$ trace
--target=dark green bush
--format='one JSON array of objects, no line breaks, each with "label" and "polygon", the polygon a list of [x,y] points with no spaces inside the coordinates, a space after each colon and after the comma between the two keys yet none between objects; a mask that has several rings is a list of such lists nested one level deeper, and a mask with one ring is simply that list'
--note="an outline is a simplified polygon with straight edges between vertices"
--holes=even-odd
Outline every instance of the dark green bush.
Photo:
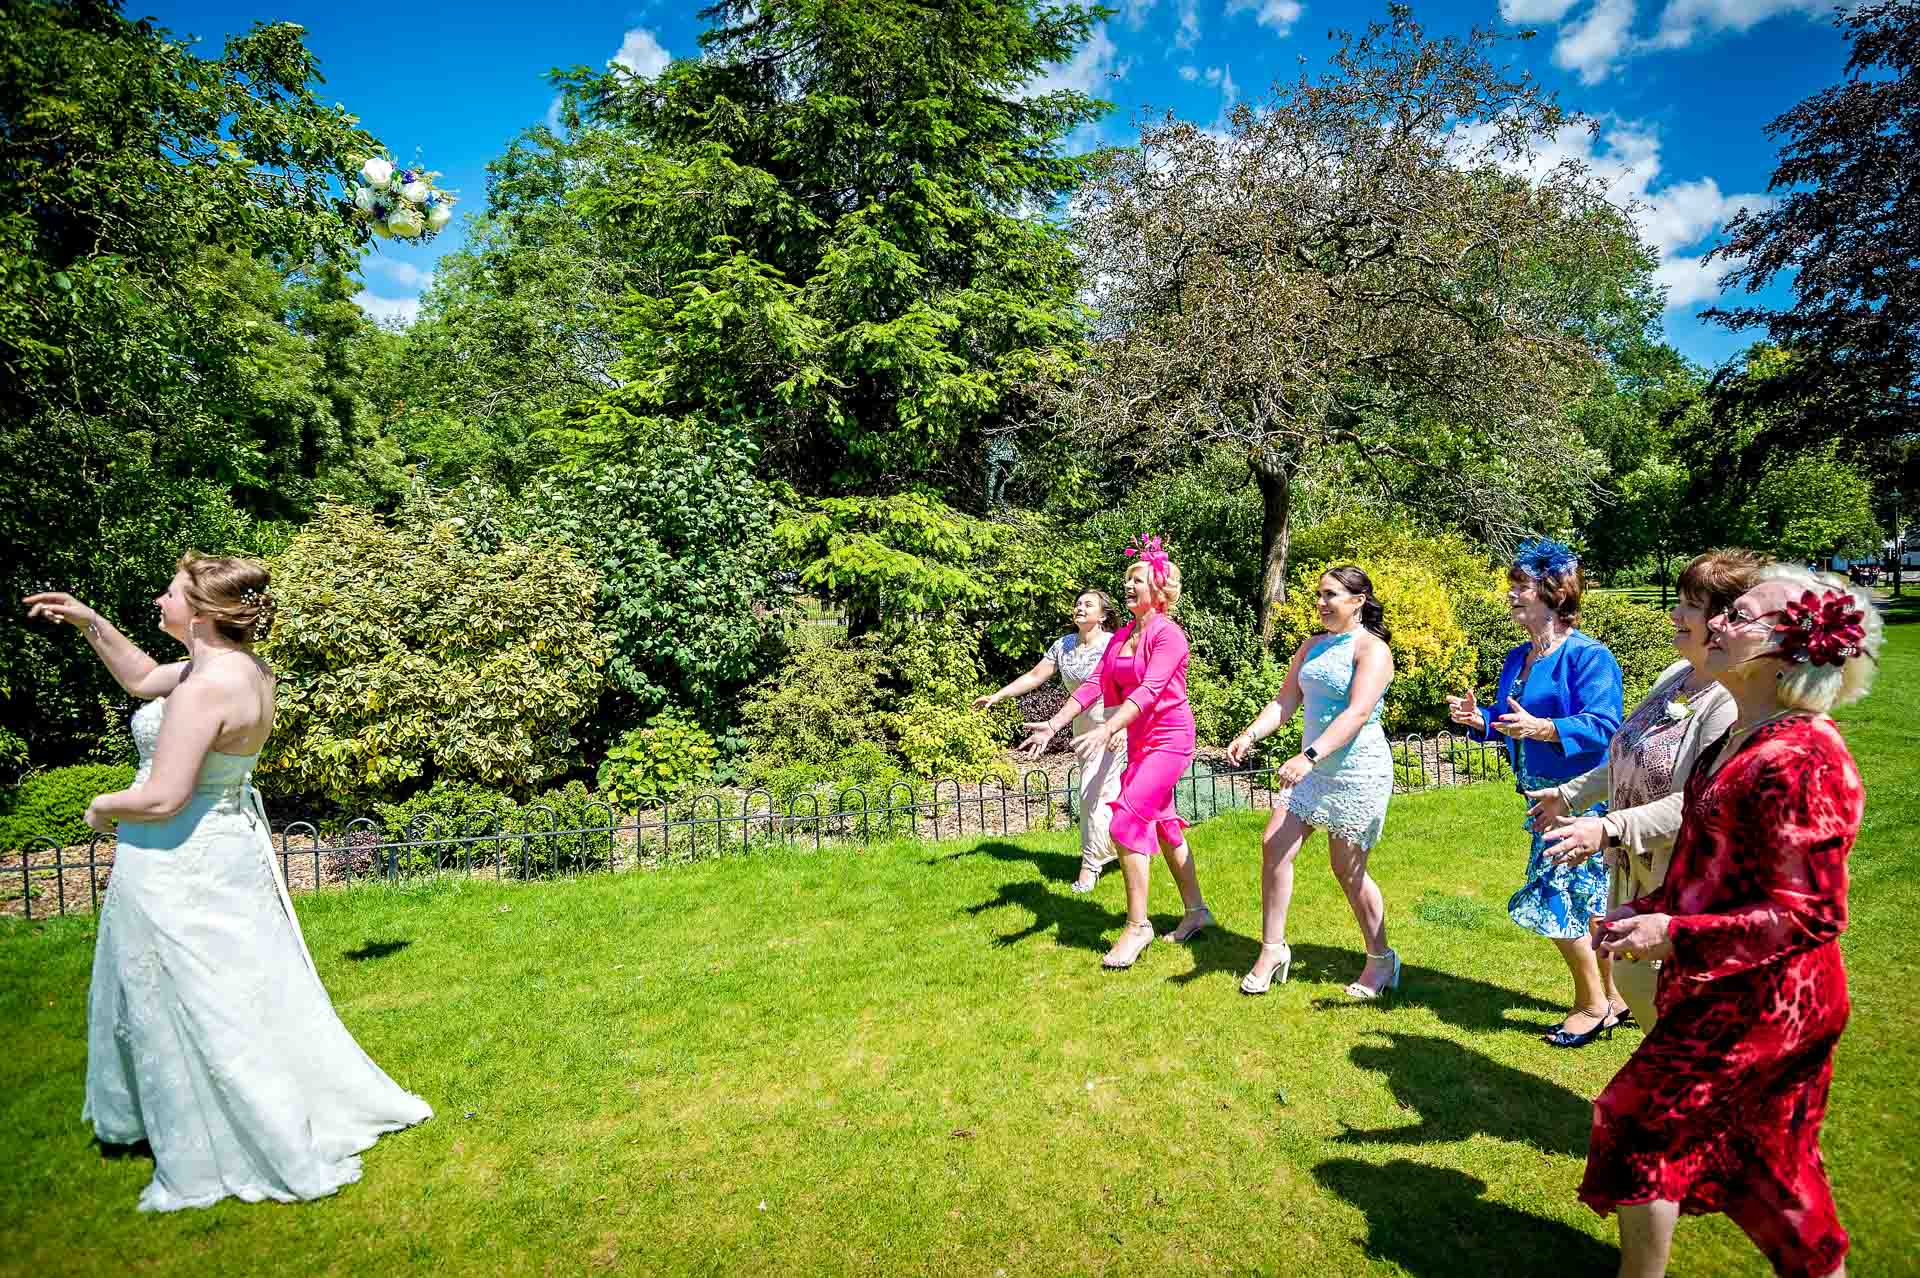
[{"label": "dark green bush", "polygon": [[120,764],[88,764],[49,770],[28,775],[20,784],[0,791],[0,849],[19,850],[41,836],[65,847],[89,842],[94,835],[83,820],[86,808],[97,795],[126,789],[133,783],[134,767]]}]

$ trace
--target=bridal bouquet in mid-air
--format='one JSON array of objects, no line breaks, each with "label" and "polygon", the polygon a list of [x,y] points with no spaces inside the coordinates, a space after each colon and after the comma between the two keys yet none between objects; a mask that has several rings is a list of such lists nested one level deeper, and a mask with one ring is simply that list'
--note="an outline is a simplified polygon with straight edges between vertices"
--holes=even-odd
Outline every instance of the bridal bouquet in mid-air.
[{"label": "bridal bouquet in mid-air", "polygon": [[351,196],[354,214],[382,238],[429,240],[450,222],[455,198],[432,183],[440,174],[416,168],[397,168],[390,160],[377,156],[364,160]]}]

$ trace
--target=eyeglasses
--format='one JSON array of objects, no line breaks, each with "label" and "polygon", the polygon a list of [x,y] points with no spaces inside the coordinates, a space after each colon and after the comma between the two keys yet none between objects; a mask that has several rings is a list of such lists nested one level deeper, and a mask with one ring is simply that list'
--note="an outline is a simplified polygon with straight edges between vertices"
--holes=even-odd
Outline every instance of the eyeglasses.
[{"label": "eyeglasses", "polygon": [[1771,610],[1756,614],[1750,614],[1730,603],[1725,609],[1718,613],[1714,619],[1719,621],[1726,630],[1742,628],[1766,619],[1782,615],[1781,610]]}]

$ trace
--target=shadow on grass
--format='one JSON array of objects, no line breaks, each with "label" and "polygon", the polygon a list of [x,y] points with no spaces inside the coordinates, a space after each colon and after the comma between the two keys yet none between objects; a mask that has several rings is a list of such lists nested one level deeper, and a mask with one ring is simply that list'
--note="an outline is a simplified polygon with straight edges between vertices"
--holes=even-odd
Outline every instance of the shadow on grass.
[{"label": "shadow on grass", "polygon": [[[995,947],[1009,946],[1051,931],[1058,944],[1104,954],[1117,939],[1125,920],[1124,911],[1109,909],[1093,900],[1091,894],[1073,894],[1063,886],[1076,878],[1080,867],[1079,855],[1044,852],[994,840],[929,862],[933,864],[984,854],[999,860],[1028,862],[1038,868],[1049,881],[1037,882],[1030,880],[1003,884],[994,897],[966,908],[966,913],[976,915],[1009,906],[1018,906],[1033,914],[1033,922],[1026,928],[994,938]],[[1210,938],[1235,940],[1257,951],[1257,941],[1215,926],[1202,933],[1202,939],[1187,947],[1195,951]],[[1181,919],[1177,911],[1149,917],[1159,938],[1174,929]],[[1196,970],[1171,979],[1185,983],[1199,974]],[[1119,874],[1117,866],[1108,868],[1106,874]],[[1157,939],[1153,950],[1169,943]]]},{"label": "shadow on grass", "polygon": [[[1054,933],[1057,944],[1104,953],[1117,938],[1125,914],[1098,904],[1091,895],[1073,894],[1065,886],[1079,873],[1078,855],[1037,850],[995,840],[929,860],[930,865],[983,855],[1002,861],[1029,863],[1041,871],[1045,881],[1024,880],[1001,885],[995,896],[965,909],[974,916],[1013,905],[1033,915],[1028,927],[994,938],[996,948],[1014,945],[1040,934]],[[1375,1014],[1400,1006],[1423,1007],[1450,1025],[1473,1031],[1515,1029],[1534,1035],[1558,1026],[1566,1008],[1521,991],[1411,963],[1403,968],[1401,989],[1376,1003],[1352,1000],[1342,996],[1315,1000],[1320,1010]],[[1259,938],[1214,925],[1185,946],[1193,966],[1166,979],[1183,986],[1208,977],[1230,977],[1235,984],[1250,969],[1259,952]],[[1366,957],[1360,949],[1295,943],[1293,979],[1328,981],[1342,987],[1361,973]],[[1171,912],[1153,918],[1156,933],[1163,935],[1178,924],[1178,915]],[[1513,1021],[1507,1014],[1515,1009],[1548,1013],[1546,1020]]]},{"label": "shadow on grass", "polygon": [[1313,1167],[1313,1175],[1323,1187],[1356,1206],[1367,1216],[1368,1233],[1363,1247],[1370,1258],[1397,1264],[1408,1274],[1429,1278],[1445,1275],[1611,1275],[1619,1263],[1617,1250],[1572,1227],[1485,1198],[1487,1183],[1463,1172],[1400,1159],[1379,1166],[1355,1159],[1334,1159]]},{"label": "shadow on grass", "polygon": [[1356,1067],[1384,1074],[1398,1104],[1419,1114],[1418,1123],[1377,1130],[1349,1129],[1334,1139],[1342,1143],[1423,1144],[1463,1141],[1482,1134],[1560,1154],[1581,1157],[1587,1148],[1592,1112],[1591,1101],[1554,1082],[1498,1062],[1457,1042],[1433,1036],[1373,1031],[1374,1041],[1358,1043],[1349,1053]]},{"label": "shadow on grass", "polygon": [[409,947],[412,941],[406,939],[396,940],[369,941],[355,949],[344,951],[343,956],[346,960],[359,962],[384,958]]},{"label": "shadow on grass", "polygon": [[114,1144],[102,1142],[95,1136],[93,1143],[103,1161],[126,1161],[131,1160],[154,1161],[154,1154],[148,1142],[144,1139],[131,1144]]}]

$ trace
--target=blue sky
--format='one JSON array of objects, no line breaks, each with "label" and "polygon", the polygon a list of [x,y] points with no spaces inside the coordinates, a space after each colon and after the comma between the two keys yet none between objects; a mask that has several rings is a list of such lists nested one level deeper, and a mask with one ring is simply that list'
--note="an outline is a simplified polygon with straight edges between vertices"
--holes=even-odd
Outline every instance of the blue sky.
[{"label": "blue sky", "polygon": [[[1766,122],[1841,76],[1847,49],[1830,20],[1831,0],[1424,0],[1414,12],[1431,33],[1463,33],[1474,25],[1539,34],[1509,48],[1513,62],[1534,72],[1567,106],[1598,119],[1600,135],[1570,134],[1549,145],[1588,157],[1622,201],[1636,201],[1643,234],[1662,254],[1661,279],[1669,288],[1668,336],[1690,359],[1717,365],[1751,340],[1699,322],[1698,312],[1718,298],[1718,270],[1699,261],[1733,211],[1763,200],[1777,149],[1761,132]],[[622,61],[643,74],[698,51],[699,4],[613,4],[400,6],[353,0],[175,0],[159,5],[135,1],[128,13],[146,13],[177,35],[199,35],[211,49],[256,21],[294,21],[305,27],[326,79],[325,94],[347,105],[404,163],[417,160],[443,172],[442,185],[461,194],[465,213],[483,206],[485,165],[519,130],[546,117],[555,97],[545,75],[551,67]],[[1114,101],[1116,110],[1097,130],[1104,141],[1125,141],[1137,112],[1170,110],[1201,124],[1215,123],[1234,102],[1261,100],[1273,82],[1325,64],[1329,27],[1357,27],[1386,7],[1329,0],[1107,0],[1118,12],[1052,80]],[[383,245],[369,255],[362,305],[378,317],[409,317],[437,257],[461,243],[458,221],[432,245]]]}]

